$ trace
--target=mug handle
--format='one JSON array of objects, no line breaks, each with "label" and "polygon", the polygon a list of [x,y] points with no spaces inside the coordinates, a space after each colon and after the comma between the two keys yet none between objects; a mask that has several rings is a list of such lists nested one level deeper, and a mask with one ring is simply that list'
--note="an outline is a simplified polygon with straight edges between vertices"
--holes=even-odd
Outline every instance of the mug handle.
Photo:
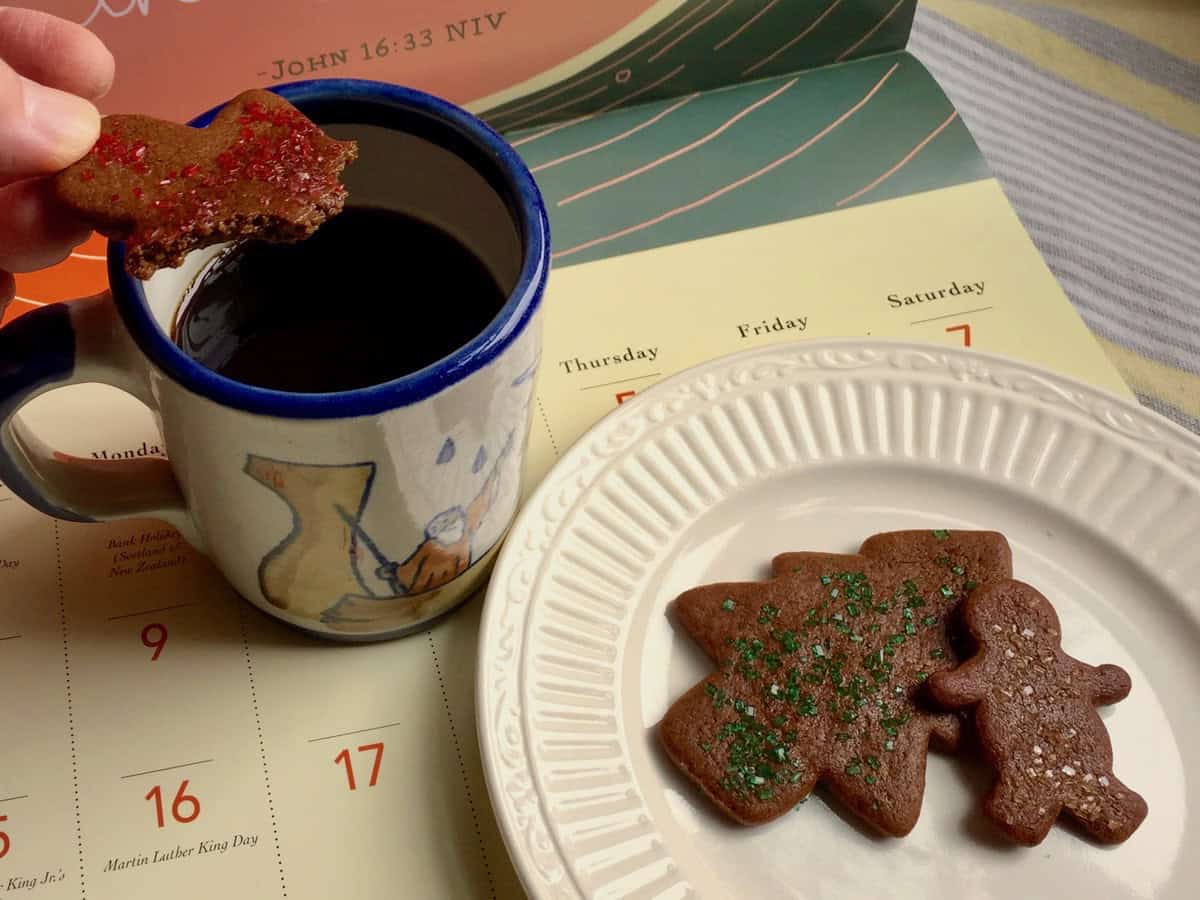
[{"label": "mug handle", "polygon": [[0,479],[16,495],[43,513],[67,521],[91,522],[140,517],[161,519],[176,527],[190,543],[196,544],[197,533],[169,461],[161,458],[98,460],[77,457],[53,450],[33,434],[17,415],[24,405],[41,394],[73,384],[102,383],[124,390],[154,410],[158,409],[148,383],[146,363],[121,322],[109,291],[83,299],[46,306],[25,314],[0,330]]}]

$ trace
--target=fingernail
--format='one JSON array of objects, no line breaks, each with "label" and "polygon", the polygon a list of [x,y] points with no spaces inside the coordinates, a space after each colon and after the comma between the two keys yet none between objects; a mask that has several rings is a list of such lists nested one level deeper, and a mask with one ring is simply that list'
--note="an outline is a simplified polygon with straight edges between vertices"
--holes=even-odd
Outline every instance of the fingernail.
[{"label": "fingernail", "polygon": [[25,80],[25,110],[28,122],[44,145],[45,151],[57,168],[62,168],[76,161],[88,152],[98,138],[100,129],[100,114],[93,104],[82,98]]}]

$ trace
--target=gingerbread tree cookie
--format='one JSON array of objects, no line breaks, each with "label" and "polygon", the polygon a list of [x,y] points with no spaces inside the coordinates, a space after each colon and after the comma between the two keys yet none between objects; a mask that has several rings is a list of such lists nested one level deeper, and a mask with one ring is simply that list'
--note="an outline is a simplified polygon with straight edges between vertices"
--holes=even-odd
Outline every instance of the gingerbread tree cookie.
[{"label": "gingerbread tree cookie", "polygon": [[773,578],[764,582],[710,584],[683,593],[672,606],[677,619],[720,668],[670,706],[657,731],[669,758],[727,814],[744,825],[771,821],[802,800],[822,781],[847,807],[884,834],[905,835],[916,824],[922,803],[927,750],[933,735],[952,745],[958,738],[959,719],[920,702],[927,677],[956,664],[956,656],[948,638],[947,621],[962,598],[980,586],[1011,577],[1011,553],[1002,534],[946,531],[897,532],[868,538],[857,555],[786,553],[773,560]]},{"label": "gingerbread tree cookie", "polygon": [[984,811],[1011,839],[1026,845],[1040,844],[1063,811],[1100,842],[1117,843],[1128,838],[1148,814],[1147,803],[1112,774],[1113,754],[1107,730],[1094,707],[1126,698],[1132,686],[1128,674],[1116,665],[1089,666],[1062,651],[1060,621],[1048,600],[1031,586],[1011,579],[972,594],[963,605],[961,617],[980,650],[955,670],[939,672],[930,679],[931,692],[940,703],[953,708],[975,706],[975,727],[984,750],[999,779],[984,800]]}]

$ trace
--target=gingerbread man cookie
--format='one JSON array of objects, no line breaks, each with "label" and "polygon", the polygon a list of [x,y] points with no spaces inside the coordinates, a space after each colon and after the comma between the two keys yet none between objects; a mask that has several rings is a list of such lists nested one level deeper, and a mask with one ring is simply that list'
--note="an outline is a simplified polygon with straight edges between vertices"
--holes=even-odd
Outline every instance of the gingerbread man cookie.
[{"label": "gingerbread man cookie", "polygon": [[727,814],[743,824],[765,823],[792,808],[822,782],[852,811],[884,834],[903,836],[915,826],[922,805],[927,751],[932,736],[952,746],[959,736],[959,719],[922,703],[925,679],[958,659],[948,638],[947,622],[962,598],[983,585],[1011,577],[1011,553],[1003,536],[990,532],[937,531],[893,532],[866,540],[859,554],[789,553],[775,557],[770,581],[711,584],[685,592],[672,605],[678,621],[721,668],[671,705],[657,730],[669,758]]},{"label": "gingerbread man cookie", "polygon": [[1129,838],[1147,815],[1147,803],[1114,775],[1112,747],[1106,727],[1094,707],[1123,700],[1132,688],[1128,674],[1116,665],[1089,666],[1062,651],[1060,622],[1050,602],[1030,585],[1010,580],[973,593],[962,606],[962,619],[979,651],[955,670],[936,673],[929,681],[933,696],[948,708],[974,707],[976,734],[999,778],[983,803],[985,812],[1013,841],[1032,846],[1041,842],[1063,811],[1100,842],[1117,843]]},{"label": "gingerbread man cookie", "polygon": [[358,156],[356,143],[333,140],[282,97],[267,91],[252,89],[226,104],[207,127],[195,128],[142,115],[107,115],[102,121],[101,136],[87,156],[54,177],[56,195],[103,236],[126,241],[126,269],[132,275],[145,280],[159,267],[179,265],[190,250],[246,236],[287,243],[309,236],[323,221],[341,211],[347,191],[337,178],[344,166]]}]

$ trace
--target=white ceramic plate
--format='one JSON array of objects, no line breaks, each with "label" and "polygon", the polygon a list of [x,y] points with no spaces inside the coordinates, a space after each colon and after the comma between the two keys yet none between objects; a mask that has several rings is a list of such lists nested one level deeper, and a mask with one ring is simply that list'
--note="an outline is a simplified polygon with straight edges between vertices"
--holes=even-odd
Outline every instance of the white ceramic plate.
[{"label": "white ceramic plate", "polygon": [[[499,558],[484,610],[477,691],[481,741],[489,790],[511,854],[531,897],[886,898],[1195,897],[1200,871],[1200,441],[1160,417],[1102,392],[1020,363],[974,352],[888,342],[816,341],[737,354],[671,377],[609,415],[568,451],[526,505]],[[705,582],[762,578],[771,555],[786,550],[852,551],[871,532],[912,528],[997,528],[1012,542],[1016,576],[1039,587],[1060,611],[1067,652],[1092,663],[1116,662],[1133,675],[1131,698],[1103,713],[1113,739],[1116,773],[1149,801],[1150,817],[1125,845],[1103,849],[1059,827],[1035,850],[1007,845],[977,809],[991,774],[971,759],[932,754],[922,819],[908,838],[870,836],[820,794],[766,827],[730,826],[660,753],[653,729],[670,703],[711,669],[685,634],[675,632],[663,611],[680,591]]]}]

